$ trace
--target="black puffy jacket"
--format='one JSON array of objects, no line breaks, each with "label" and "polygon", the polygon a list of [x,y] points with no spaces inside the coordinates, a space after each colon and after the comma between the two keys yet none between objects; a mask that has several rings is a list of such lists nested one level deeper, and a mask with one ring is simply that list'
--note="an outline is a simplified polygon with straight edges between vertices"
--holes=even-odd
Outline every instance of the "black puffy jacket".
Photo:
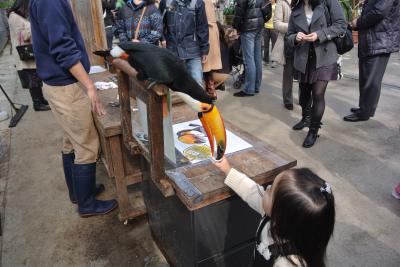
[{"label": "black puffy jacket", "polygon": [[357,27],[359,31],[359,46],[358,53],[359,57],[364,57],[395,52],[399,51],[400,45],[400,1],[396,0],[365,0],[361,15],[357,22]]},{"label": "black puffy jacket", "polygon": [[233,27],[240,32],[245,32],[257,30],[264,28],[264,23],[270,19],[272,15],[272,8],[270,0],[237,0],[235,11],[235,15],[234,20]]}]

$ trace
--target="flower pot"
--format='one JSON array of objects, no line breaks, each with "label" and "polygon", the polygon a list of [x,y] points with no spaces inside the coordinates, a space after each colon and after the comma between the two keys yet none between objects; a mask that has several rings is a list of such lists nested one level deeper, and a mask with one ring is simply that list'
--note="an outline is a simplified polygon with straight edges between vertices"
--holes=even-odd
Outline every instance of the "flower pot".
[{"label": "flower pot", "polygon": [[354,31],[353,29],[352,34],[354,44],[357,44],[358,42],[358,31]]},{"label": "flower pot", "polygon": [[224,15],[224,23],[227,25],[233,25],[234,17],[234,15]]}]

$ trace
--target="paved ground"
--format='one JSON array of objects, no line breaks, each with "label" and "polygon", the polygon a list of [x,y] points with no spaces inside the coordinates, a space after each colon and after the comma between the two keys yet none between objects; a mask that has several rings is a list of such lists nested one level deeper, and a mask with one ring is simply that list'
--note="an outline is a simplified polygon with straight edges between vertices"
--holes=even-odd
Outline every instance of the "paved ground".
[{"label": "paved ground", "polygon": [[[330,84],[327,93],[327,105],[321,137],[315,147],[305,150],[300,146],[307,132],[293,132],[290,127],[300,119],[300,109],[297,105],[292,113],[283,108],[280,88],[281,68],[271,69],[265,68],[263,90],[258,97],[240,99],[232,97],[233,88],[219,94],[219,106],[225,119],[278,147],[299,160],[297,165],[310,167],[332,184],[337,204],[337,220],[334,237],[329,247],[328,256],[329,266],[398,267],[400,260],[400,202],[391,197],[390,193],[395,183],[400,181],[400,136],[399,132],[400,90],[396,85],[383,87],[380,103],[375,118],[367,122],[350,124],[342,121],[342,117],[348,113],[348,109],[358,102],[357,81],[349,78]],[[8,132],[6,123],[0,124],[0,144],[0,148],[7,157],[0,157],[0,163],[8,164],[8,174],[0,177],[0,193],[7,187],[5,199],[5,223],[3,232],[2,263],[4,267],[17,266],[168,266],[152,240],[145,217],[140,219],[125,227],[117,219],[116,213],[99,218],[80,219],[76,214],[75,207],[68,201],[59,158],[61,133],[49,112],[37,113],[30,109],[17,127]],[[11,58],[6,54],[0,58],[0,83],[7,85],[7,90],[18,102],[31,104],[28,91],[20,89],[13,71]],[[398,73],[399,55],[393,55],[384,83],[397,85],[400,80]],[[345,60],[344,72],[350,77],[356,76],[356,59],[350,55]],[[109,180],[105,174],[104,169],[100,164],[97,177],[106,183],[108,193],[101,196],[106,198],[114,194]],[[0,109],[6,108],[6,102],[0,96]],[[10,140],[11,144],[9,154],[7,148]]]}]

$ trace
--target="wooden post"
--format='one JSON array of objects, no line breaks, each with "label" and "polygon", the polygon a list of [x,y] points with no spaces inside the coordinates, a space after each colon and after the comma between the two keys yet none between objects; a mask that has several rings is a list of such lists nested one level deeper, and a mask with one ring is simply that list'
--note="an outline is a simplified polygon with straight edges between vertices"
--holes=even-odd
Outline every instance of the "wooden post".
[{"label": "wooden post", "polygon": [[86,50],[89,56],[90,61],[91,65],[104,65],[104,60],[100,57],[94,55],[93,51],[99,50],[107,48],[106,36],[102,8],[102,4],[101,0],[74,0],[70,1],[72,9],[74,13],[75,19],[77,23],[85,43]]}]

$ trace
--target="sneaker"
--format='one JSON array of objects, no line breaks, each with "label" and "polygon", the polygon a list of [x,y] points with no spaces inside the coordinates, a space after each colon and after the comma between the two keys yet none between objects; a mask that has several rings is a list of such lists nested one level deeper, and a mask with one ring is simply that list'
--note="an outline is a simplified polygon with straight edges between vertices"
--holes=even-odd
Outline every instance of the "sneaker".
[{"label": "sneaker", "polygon": [[397,199],[400,199],[400,183],[393,189],[392,194],[392,196]]}]

